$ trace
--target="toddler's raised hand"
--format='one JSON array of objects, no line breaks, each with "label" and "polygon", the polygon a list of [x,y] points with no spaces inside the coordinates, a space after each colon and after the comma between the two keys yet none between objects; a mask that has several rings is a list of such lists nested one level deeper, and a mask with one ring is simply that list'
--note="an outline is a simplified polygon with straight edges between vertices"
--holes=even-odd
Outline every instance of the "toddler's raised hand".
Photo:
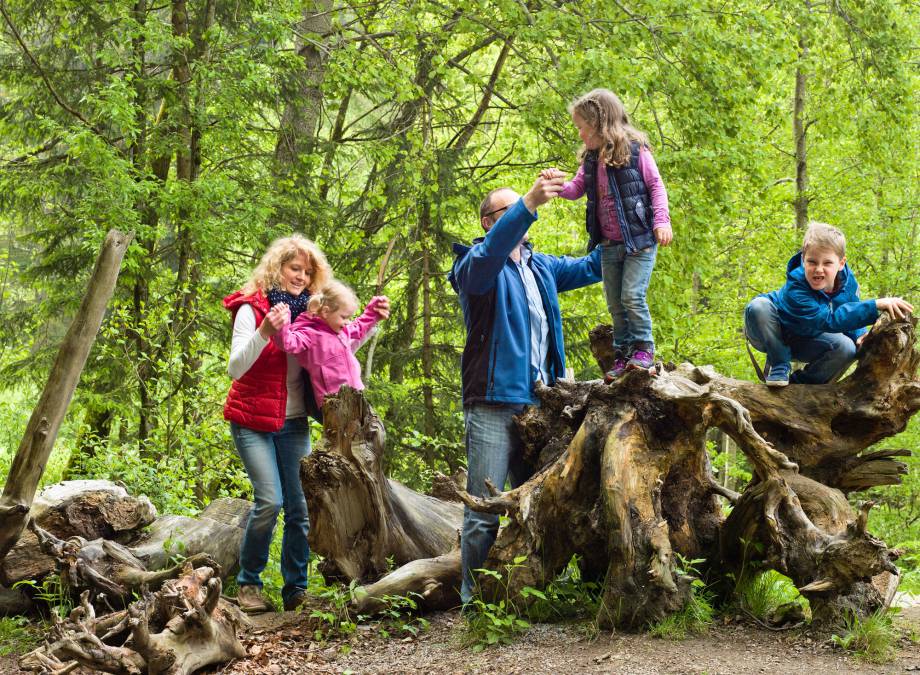
[{"label": "toddler's raised hand", "polygon": [[876,300],[876,306],[879,312],[886,311],[893,319],[903,319],[909,313],[913,312],[914,308],[911,304],[899,297],[889,297],[887,298],[880,298]]},{"label": "toddler's raised hand", "polygon": [[380,320],[384,320],[388,318],[390,314],[390,302],[387,296],[375,296],[371,302],[374,303],[373,308]]}]

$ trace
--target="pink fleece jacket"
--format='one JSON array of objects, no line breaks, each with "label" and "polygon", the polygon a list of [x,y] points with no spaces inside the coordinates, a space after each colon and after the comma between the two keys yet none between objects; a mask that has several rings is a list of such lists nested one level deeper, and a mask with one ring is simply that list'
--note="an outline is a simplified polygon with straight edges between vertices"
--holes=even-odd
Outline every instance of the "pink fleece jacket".
[{"label": "pink fleece jacket", "polygon": [[360,365],[352,350],[360,345],[361,340],[373,327],[379,318],[375,310],[379,298],[374,297],[359,317],[345,326],[338,334],[319,316],[304,312],[292,323],[283,327],[274,337],[275,344],[286,352],[294,354],[302,367],[309,373],[317,405],[321,408],[326,395],[335,394],[342,385],[346,384],[356,389],[363,389]]}]

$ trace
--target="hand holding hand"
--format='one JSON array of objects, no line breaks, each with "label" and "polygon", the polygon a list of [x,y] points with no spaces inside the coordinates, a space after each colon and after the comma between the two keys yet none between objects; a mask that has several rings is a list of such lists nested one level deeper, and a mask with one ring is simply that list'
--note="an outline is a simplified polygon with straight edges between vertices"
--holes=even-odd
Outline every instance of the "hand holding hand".
[{"label": "hand holding hand", "polygon": [[880,298],[876,300],[876,307],[879,312],[886,311],[894,319],[904,319],[908,313],[911,313],[915,310],[911,304],[899,297],[889,297],[887,298]]},{"label": "hand holding hand", "polygon": [[669,224],[665,226],[653,229],[657,243],[661,246],[667,246],[673,241],[673,231]]},{"label": "hand holding hand", "polygon": [[259,331],[263,338],[268,339],[275,335],[284,326],[290,323],[290,310],[287,304],[279,303],[272,307],[263,320],[259,328]]},{"label": "hand holding hand", "polygon": [[564,174],[551,178],[538,177],[529,191],[524,195],[523,200],[525,205],[532,213],[539,207],[558,195],[561,190],[564,183]]},{"label": "hand holding hand", "polygon": [[380,320],[386,320],[390,315],[390,302],[387,296],[376,296],[371,300],[376,302],[374,309]]},{"label": "hand holding hand", "polygon": [[564,180],[566,174],[560,170],[554,167],[541,170],[539,176],[544,179],[549,180],[556,178],[563,178]]}]

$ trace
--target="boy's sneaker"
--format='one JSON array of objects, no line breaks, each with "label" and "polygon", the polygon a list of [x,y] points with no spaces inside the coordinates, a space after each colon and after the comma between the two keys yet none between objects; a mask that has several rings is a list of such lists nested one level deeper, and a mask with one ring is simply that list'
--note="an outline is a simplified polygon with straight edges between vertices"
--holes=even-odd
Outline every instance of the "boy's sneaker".
[{"label": "boy's sneaker", "polygon": [[255,614],[269,612],[272,608],[263,597],[261,587],[251,584],[240,586],[239,589],[237,599],[240,609],[247,614]]},{"label": "boy's sneaker", "polygon": [[791,364],[787,362],[783,363],[771,364],[765,379],[767,387],[784,387],[789,384],[789,380],[791,368]]},{"label": "boy's sneaker", "polygon": [[615,360],[611,369],[606,372],[604,378],[604,383],[609,384],[620,377],[627,369],[627,360],[620,354]]},{"label": "boy's sneaker", "polygon": [[627,369],[642,369],[647,370],[654,365],[654,351],[639,349],[634,351],[627,363]]}]

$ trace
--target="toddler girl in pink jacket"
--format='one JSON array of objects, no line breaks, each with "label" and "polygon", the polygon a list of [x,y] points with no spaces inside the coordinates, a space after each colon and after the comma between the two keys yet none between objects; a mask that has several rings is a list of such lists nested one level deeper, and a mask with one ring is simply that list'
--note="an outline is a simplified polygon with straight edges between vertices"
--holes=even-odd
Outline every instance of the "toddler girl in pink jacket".
[{"label": "toddler girl in pink jacket", "polygon": [[307,308],[293,323],[287,323],[273,338],[279,348],[296,356],[299,363],[309,373],[317,405],[321,410],[325,396],[337,393],[341,386],[346,384],[356,389],[365,389],[361,380],[361,368],[353,352],[379,320],[386,319],[390,313],[389,299],[384,296],[374,296],[358,319],[351,320],[357,308],[357,298],[349,287],[337,281],[331,281],[317,294],[311,296]]}]

